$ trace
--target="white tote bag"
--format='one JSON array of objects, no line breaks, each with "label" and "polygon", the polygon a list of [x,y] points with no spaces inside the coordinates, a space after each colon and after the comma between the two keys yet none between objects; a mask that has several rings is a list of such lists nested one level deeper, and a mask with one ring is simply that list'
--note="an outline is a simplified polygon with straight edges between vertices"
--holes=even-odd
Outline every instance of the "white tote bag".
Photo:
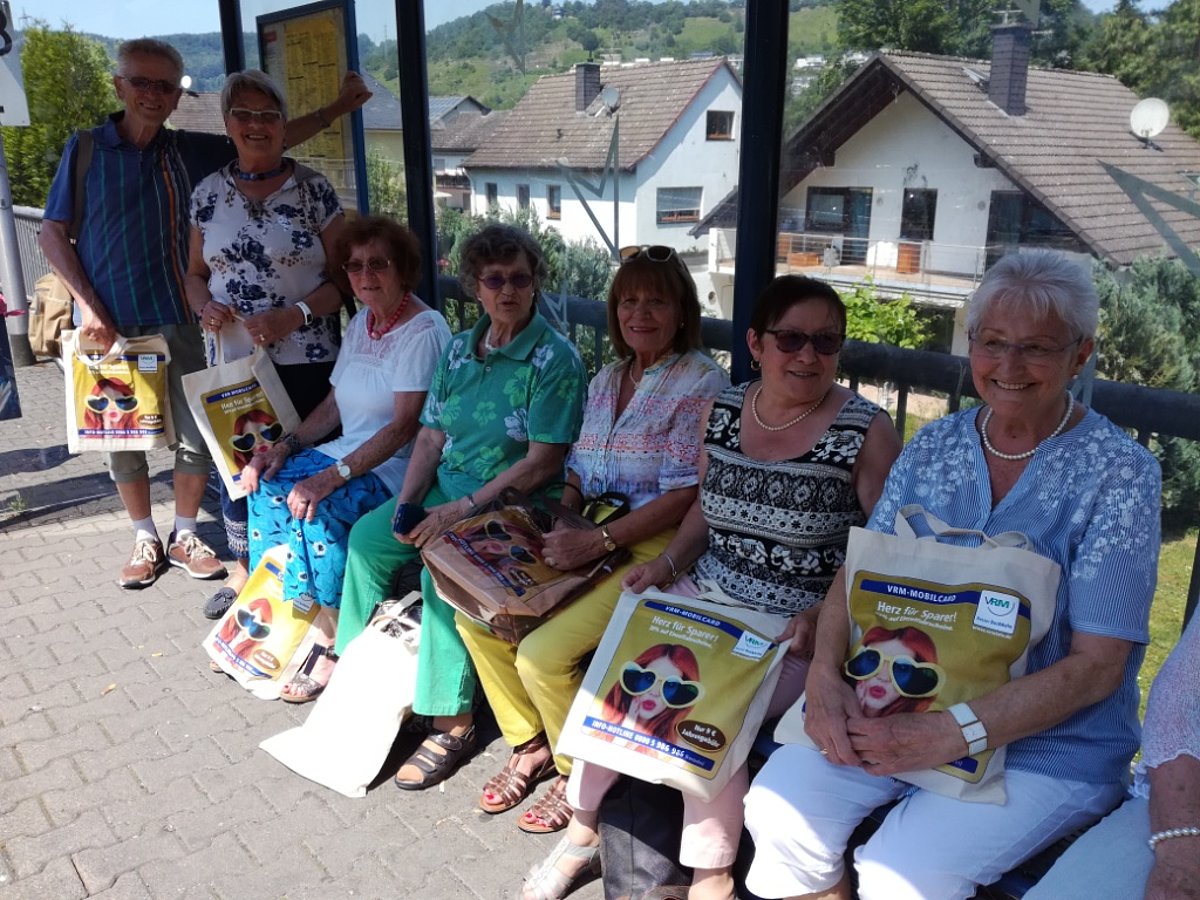
[{"label": "white tote bag", "polygon": [[[419,636],[419,627],[406,626],[397,637],[388,633],[390,622],[405,625],[404,619],[391,611],[376,616],[367,628],[346,646],[328,683],[304,724],[264,740],[259,747],[300,775],[350,798],[361,798],[379,772],[412,705],[415,693]],[[416,593],[405,599],[420,599]]]}]

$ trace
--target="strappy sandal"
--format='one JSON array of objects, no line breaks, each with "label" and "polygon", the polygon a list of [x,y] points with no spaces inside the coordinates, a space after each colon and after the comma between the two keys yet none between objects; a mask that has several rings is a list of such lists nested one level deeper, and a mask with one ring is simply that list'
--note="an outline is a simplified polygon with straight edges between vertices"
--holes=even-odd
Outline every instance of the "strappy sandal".
[{"label": "strappy sandal", "polygon": [[285,687],[289,692],[280,694],[280,699],[287,703],[301,704],[313,701],[323,692],[327,685],[319,682],[310,675],[323,655],[333,663],[339,661],[339,656],[333,652],[332,648],[317,644],[314,644],[300,669]]},{"label": "strappy sandal", "polygon": [[[463,734],[457,736],[448,732],[432,731],[401,767],[410,763],[423,773],[423,777],[417,780],[401,780],[398,776],[393,779],[396,786],[403,790],[421,790],[434,786],[449,777],[460,764],[464,762],[476,748],[477,742],[475,727],[471,725]],[[432,746],[440,747],[445,753],[438,753]]]},{"label": "strappy sandal", "polygon": [[566,801],[567,776],[560,776],[541,797],[522,815],[517,824],[519,829],[528,833],[541,834],[559,831],[567,826],[574,813],[573,807]]},{"label": "strappy sandal", "polygon": [[486,783],[480,796],[479,807],[490,814],[498,814],[514,808],[528,798],[533,786],[556,770],[552,754],[529,775],[517,771],[517,765],[522,756],[549,747],[544,734],[540,734],[515,748],[504,768]]},{"label": "strappy sandal", "polygon": [[[600,875],[600,863],[599,846],[582,846],[574,843],[564,835],[549,856],[540,864],[534,866],[526,876],[521,900],[560,900],[586,877]],[[581,872],[572,877],[559,870],[556,864],[564,857],[585,860],[586,864]]]}]

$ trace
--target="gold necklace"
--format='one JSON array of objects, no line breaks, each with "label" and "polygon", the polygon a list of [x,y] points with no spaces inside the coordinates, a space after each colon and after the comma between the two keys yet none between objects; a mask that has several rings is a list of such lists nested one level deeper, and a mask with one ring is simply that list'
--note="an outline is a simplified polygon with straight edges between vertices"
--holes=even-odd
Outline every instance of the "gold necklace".
[{"label": "gold necklace", "polygon": [[816,410],[824,401],[828,395],[828,391],[810,407],[786,423],[774,426],[766,424],[760,416],[757,406],[758,399],[762,391],[762,383],[751,399],[751,408],[753,417],[757,424],[763,429],[770,432],[778,432],[786,430],[803,420]]}]

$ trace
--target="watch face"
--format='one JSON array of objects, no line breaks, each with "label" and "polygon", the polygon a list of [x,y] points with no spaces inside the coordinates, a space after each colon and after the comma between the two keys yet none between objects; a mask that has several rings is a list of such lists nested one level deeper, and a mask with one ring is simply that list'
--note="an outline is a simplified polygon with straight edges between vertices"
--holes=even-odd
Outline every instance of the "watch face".
[{"label": "watch face", "polygon": [[339,461],[336,467],[339,474],[344,480],[349,480],[351,476],[351,470],[348,464]]}]

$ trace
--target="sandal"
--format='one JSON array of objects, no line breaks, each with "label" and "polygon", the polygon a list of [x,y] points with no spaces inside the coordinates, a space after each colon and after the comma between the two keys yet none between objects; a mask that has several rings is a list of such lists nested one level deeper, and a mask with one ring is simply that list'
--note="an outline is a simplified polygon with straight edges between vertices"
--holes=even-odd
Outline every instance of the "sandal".
[{"label": "sandal", "polygon": [[[477,742],[475,727],[471,725],[462,735],[454,735],[448,732],[436,731],[430,733],[425,740],[401,766],[411,764],[424,773],[420,780],[401,780],[397,775],[393,780],[396,786],[403,790],[423,790],[438,784],[450,776],[461,763],[475,750]],[[440,747],[444,752],[439,754],[432,746]]]},{"label": "sandal", "polygon": [[534,805],[524,813],[518,821],[517,826],[521,831],[538,834],[556,832],[566,827],[573,816],[573,807],[566,801],[567,776],[560,776]]},{"label": "sandal", "polygon": [[544,734],[540,734],[515,748],[504,768],[485,784],[479,802],[479,807],[489,814],[498,814],[514,808],[528,797],[534,785],[556,770],[552,754],[531,773],[527,775],[518,771],[516,767],[522,756],[549,747]]},{"label": "sandal", "polygon": [[303,664],[285,688],[289,693],[280,693],[280,699],[287,703],[301,704],[313,701],[323,692],[327,685],[319,682],[310,675],[323,655],[335,664],[339,658],[330,647],[314,644],[311,648]]},{"label": "sandal", "polygon": [[[560,900],[588,875],[595,876],[600,873],[599,845],[583,846],[574,843],[565,835],[545,860],[532,868],[526,877],[521,900]],[[586,861],[583,869],[573,877],[566,874],[557,868],[557,864],[563,856]]]}]

